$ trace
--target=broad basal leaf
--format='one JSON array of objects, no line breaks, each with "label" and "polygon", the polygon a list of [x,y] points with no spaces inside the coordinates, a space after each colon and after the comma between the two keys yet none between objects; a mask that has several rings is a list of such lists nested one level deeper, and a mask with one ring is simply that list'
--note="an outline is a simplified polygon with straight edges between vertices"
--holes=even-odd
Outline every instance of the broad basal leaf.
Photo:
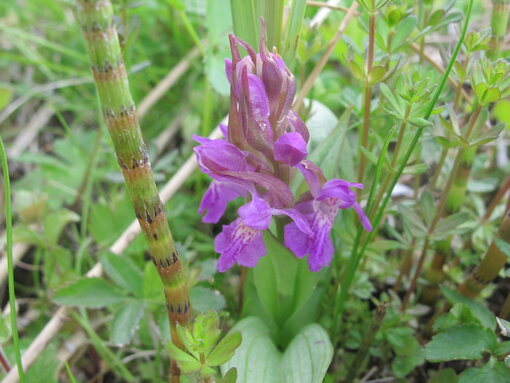
[{"label": "broad basal leaf", "polygon": [[317,324],[312,324],[304,327],[298,335],[292,340],[287,348],[283,353],[278,350],[271,339],[269,330],[261,320],[252,316],[239,322],[232,330],[242,332],[242,344],[236,351],[232,359],[221,367],[223,374],[233,367],[237,368],[238,376],[237,383],[322,383],[324,377],[333,355],[333,348],[325,330]]}]

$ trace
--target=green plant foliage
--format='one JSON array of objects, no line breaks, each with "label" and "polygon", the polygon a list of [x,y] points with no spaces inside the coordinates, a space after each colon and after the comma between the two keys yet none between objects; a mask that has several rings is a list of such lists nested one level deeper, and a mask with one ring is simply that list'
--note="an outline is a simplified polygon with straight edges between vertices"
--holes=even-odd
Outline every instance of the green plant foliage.
[{"label": "green plant foliage", "polygon": [[300,333],[293,339],[282,354],[271,341],[269,330],[259,318],[246,318],[238,323],[233,330],[240,331],[243,337],[243,342],[231,360],[222,366],[222,371],[227,371],[233,367],[237,367],[238,377],[237,383],[260,382],[296,382],[317,383],[322,382],[333,354],[333,349],[326,332],[319,326],[315,324],[304,327]]},{"label": "green plant foliage", "polygon": [[53,300],[57,303],[64,305],[83,307],[103,307],[124,301],[127,297],[118,289],[113,285],[99,278],[84,278],[61,289],[53,296]]},{"label": "green plant foliage", "polygon": [[[8,234],[0,231],[0,250],[11,249],[14,257],[13,281],[7,282],[6,257],[0,257],[0,288],[16,287],[13,307],[21,340],[17,346],[7,310],[0,319],[0,362],[3,355],[12,372],[0,368],[0,380],[15,381],[17,352],[23,361],[26,382],[168,382],[170,369],[179,366],[183,383],[236,382],[346,383],[380,381],[415,383],[501,383],[510,381],[508,262],[500,267],[510,255],[508,204],[508,128],[510,124],[510,65],[508,59],[508,1],[354,0],[335,2],[295,0],[113,0],[113,14],[104,26],[115,26],[134,103],[149,105],[138,117],[157,186],[172,195],[163,205],[185,276],[180,283],[164,286],[160,279],[172,266],[151,262],[144,236],[127,232],[135,217],[107,128],[108,112],[97,103],[95,80],[105,89],[117,86],[124,73],[109,77],[109,66],[92,76],[74,0],[0,0],[0,126],[10,168],[4,175],[12,187],[13,244],[8,247]],[[314,274],[308,269],[308,254],[300,260],[284,246],[284,232],[291,219],[284,215],[274,216],[263,238],[267,253],[254,268],[235,267],[218,273],[215,237],[239,216],[238,208],[251,198],[230,201],[221,219],[215,224],[204,223],[198,209],[211,179],[193,168],[194,134],[207,136],[230,111],[230,85],[225,75],[225,58],[232,58],[228,35],[233,32],[259,52],[260,16],[264,16],[271,53],[274,46],[294,77],[298,105],[292,107],[310,130],[306,157],[323,170],[319,182],[339,178],[365,186],[354,190],[355,199],[374,227],[371,233],[363,230],[353,209],[340,208],[331,228],[332,259],[329,266]],[[165,298],[188,287],[191,322],[171,331],[168,310],[182,313],[183,307],[167,307]],[[301,171],[292,167],[279,175],[297,197],[280,208],[296,208],[310,189]],[[277,160],[261,161],[264,176],[273,172]],[[85,31],[89,40],[99,40],[98,23]],[[241,148],[247,156],[263,158],[249,145]],[[323,196],[302,207],[310,210],[325,202]],[[287,115],[270,125],[288,128]],[[102,272],[95,278],[85,277],[91,267]],[[2,209],[2,223],[7,229],[10,214]],[[484,260],[487,253],[498,255],[498,262]],[[259,196],[267,196],[265,187],[256,187]],[[379,307],[385,307],[385,316],[378,322]],[[242,58],[249,52],[240,46]]]}]

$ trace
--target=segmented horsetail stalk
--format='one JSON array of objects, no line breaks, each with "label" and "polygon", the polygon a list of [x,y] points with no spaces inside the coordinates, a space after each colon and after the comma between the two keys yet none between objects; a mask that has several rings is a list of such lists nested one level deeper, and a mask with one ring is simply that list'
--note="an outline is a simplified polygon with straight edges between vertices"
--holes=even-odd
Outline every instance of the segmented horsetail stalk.
[{"label": "segmented horsetail stalk", "polygon": [[501,55],[502,46],[503,44],[507,29],[510,13],[510,0],[492,0],[493,6],[491,20],[491,25],[492,33],[491,40],[490,44],[489,57],[494,60],[498,59]]},{"label": "segmented horsetail stalk", "polygon": [[[456,156],[455,162],[459,162],[457,171],[450,175],[453,179],[452,185],[448,193],[443,214],[444,217],[457,213],[463,205],[473,162],[476,155],[477,147],[460,148]],[[439,284],[445,280],[446,276],[444,270],[444,265],[451,252],[451,248],[452,236],[449,237],[437,243],[432,261],[425,273],[425,277],[429,284],[423,288],[423,301],[430,304],[435,302],[440,292],[439,288]],[[470,120],[465,136],[468,139],[478,119],[481,112],[481,107],[477,107]],[[453,170],[457,167],[454,165]]]},{"label": "segmented horsetail stalk", "polygon": [[135,105],[131,96],[125,67],[113,18],[113,9],[110,0],[77,0],[77,16],[82,28],[90,61],[90,65],[100,99],[103,112],[113,143],[119,165],[122,171],[135,213],[147,241],[149,252],[163,282],[170,322],[174,341],[178,341],[175,331],[175,323],[184,324],[188,322],[190,314],[190,307],[187,280],[169,228],[163,205],[160,199],[139,125]]},{"label": "segmented horsetail stalk", "polygon": [[497,243],[497,238],[507,244],[505,245],[510,247],[510,211],[508,211],[505,216],[498,231],[496,238],[490,245],[482,260],[475,269],[462,283],[459,288],[459,291],[466,296],[473,298],[479,294],[490,282],[494,280],[507,261],[508,257],[500,248]]}]

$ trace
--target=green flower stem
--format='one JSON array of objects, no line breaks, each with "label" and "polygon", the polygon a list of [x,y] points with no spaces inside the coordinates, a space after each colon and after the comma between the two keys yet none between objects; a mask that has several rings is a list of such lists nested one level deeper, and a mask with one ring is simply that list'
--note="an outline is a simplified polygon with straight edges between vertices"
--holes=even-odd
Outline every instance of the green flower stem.
[{"label": "green flower stem", "polygon": [[[349,293],[349,289],[353,281],[360,261],[368,245],[374,236],[385,212],[386,207],[391,199],[391,192],[397,183],[423,132],[424,128],[419,127],[393,179],[388,192],[383,200],[376,216],[372,223],[374,230],[368,234],[360,249],[361,238],[364,232],[360,226],[352,248],[351,257],[351,261],[348,266],[341,288],[337,292],[337,297],[335,301],[334,315],[337,318],[342,314],[345,308],[345,303]],[[431,115],[433,110],[448,79],[450,73],[454,64],[466,35],[471,15],[474,0],[470,0],[468,4],[464,25],[462,29],[461,34],[448,65],[423,118],[428,119]],[[334,336],[339,333],[336,332],[332,335]]]},{"label": "green flower stem", "polygon": [[[184,324],[189,321],[190,313],[187,279],[173,240],[158,192],[139,125],[135,105],[132,99],[116,30],[113,20],[113,9],[110,0],[77,0],[77,16],[82,28],[90,61],[90,65],[101,103],[104,115],[114,146],[118,163],[122,171],[128,192],[134,208],[136,216],[147,241],[152,260],[158,271],[163,283],[169,317],[172,329],[172,335],[176,335],[174,330],[177,323]],[[178,341],[178,337],[174,336],[174,341]]]},{"label": "green flower stem", "polygon": [[4,180],[5,215],[6,223],[6,250],[8,266],[8,287],[11,325],[13,342],[14,353],[16,362],[19,379],[21,383],[26,382],[21,357],[19,338],[17,323],[17,314],[15,302],[14,268],[13,263],[13,237],[12,220],[11,197],[11,193],[9,173],[7,158],[2,138],[0,136],[0,159],[2,167]]},{"label": "green flower stem", "polygon": [[405,133],[407,128],[407,119],[409,115],[411,110],[410,104],[406,109],[404,119],[401,124],[395,148],[392,155],[392,159],[389,173],[384,179],[382,186],[378,190],[377,194],[373,203],[370,203],[371,208],[368,212],[370,220],[373,220],[378,207],[383,197],[386,192],[393,175],[394,175],[394,170],[398,163],[398,159],[400,152],[401,146],[404,140]]},{"label": "green flower stem", "polygon": [[[359,159],[358,182],[363,183],[364,175],[366,164],[366,157],[361,148],[368,149],[368,140],[370,124],[372,92],[372,86],[369,82],[369,78],[373,67],[375,39],[375,14],[372,12],[369,17],[369,38],[367,54],[366,73],[366,77],[364,87],[364,109],[362,129],[359,140]],[[357,194],[361,194],[361,190],[360,192]]]},{"label": "green flower stem", "polygon": [[501,53],[503,44],[507,29],[510,13],[510,0],[492,0],[493,6],[491,18],[491,25],[492,33],[490,45],[490,49],[488,53],[491,59],[495,60],[501,57]]},{"label": "green flower stem", "polygon": [[[482,260],[475,269],[462,283],[459,288],[459,291],[465,295],[472,298],[476,296],[496,277],[507,261],[508,257],[500,248],[496,242],[496,240],[493,240]],[[499,229],[496,237],[503,241],[508,246],[510,246],[510,212],[507,213]]]}]

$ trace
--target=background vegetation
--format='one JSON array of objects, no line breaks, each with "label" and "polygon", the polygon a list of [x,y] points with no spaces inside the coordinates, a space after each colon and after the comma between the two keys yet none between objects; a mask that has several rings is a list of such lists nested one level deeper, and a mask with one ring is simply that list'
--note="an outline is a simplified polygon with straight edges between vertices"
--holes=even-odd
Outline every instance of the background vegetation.
[{"label": "background vegetation", "polygon": [[[510,117],[507,21],[509,6],[505,0],[474,1],[467,34],[455,62],[450,59],[465,22],[469,1],[428,1],[396,0],[371,2],[340,1],[330,8],[308,1],[302,22],[295,22],[300,42],[279,48],[298,81],[296,106],[311,131],[311,157],[322,165],[327,176],[354,181],[362,178],[366,186],[360,197],[373,223],[380,218],[380,226],[370,238],[359,233],[354,215],[346,211],[334,225],[336,256],[329,269],[321,272],[310,319],[327,329],[335,354],[324,379],[328,382],[352,381],[377,382],[509,382],[507,324],[510,319],[510,286],[504,265],[510,253],[508,129]],[[13,346],[8,304],[6,256],[0,258],[0,282],[4,308],[0,324],[0,360],[5,369],[14,366],[16,347],[24,353],[27,382],[163,382],[167,380],[169,327],[161,282],[133,222],[134,216],[97,99],[80,28],[74,14],[73,0],[7,0],[0,2],[0,129],[7,151],[13,200],[15,281],[20,347]],[[228,113],[229,101],[223,59],[230,56],[227,35],[234,30],[256,47],[257,38],[231,20],[230,0],[115,0],[117,24],[130,83],[158,185],[167,187],[165,208],[178,250],[189,267],[192,303],[196,312],[219,311],[224,332],[257,308],[243,306],[243,273],[238,269],[218,274],[212,238],[230,218],[213,226],[202,223],[197,208],[209,180],[191,167],[192,133],[207,136]],[[450,61],[454,67],[437,103],[432,98]],[[254,366],[264,366],[264,348],[246,356]],[[390,197],[391,182],[402,165],[404,171]],[[284,19],[293,3],[282,2]],[[226,217],[234,217],[237,206],[229,206]]]}]

